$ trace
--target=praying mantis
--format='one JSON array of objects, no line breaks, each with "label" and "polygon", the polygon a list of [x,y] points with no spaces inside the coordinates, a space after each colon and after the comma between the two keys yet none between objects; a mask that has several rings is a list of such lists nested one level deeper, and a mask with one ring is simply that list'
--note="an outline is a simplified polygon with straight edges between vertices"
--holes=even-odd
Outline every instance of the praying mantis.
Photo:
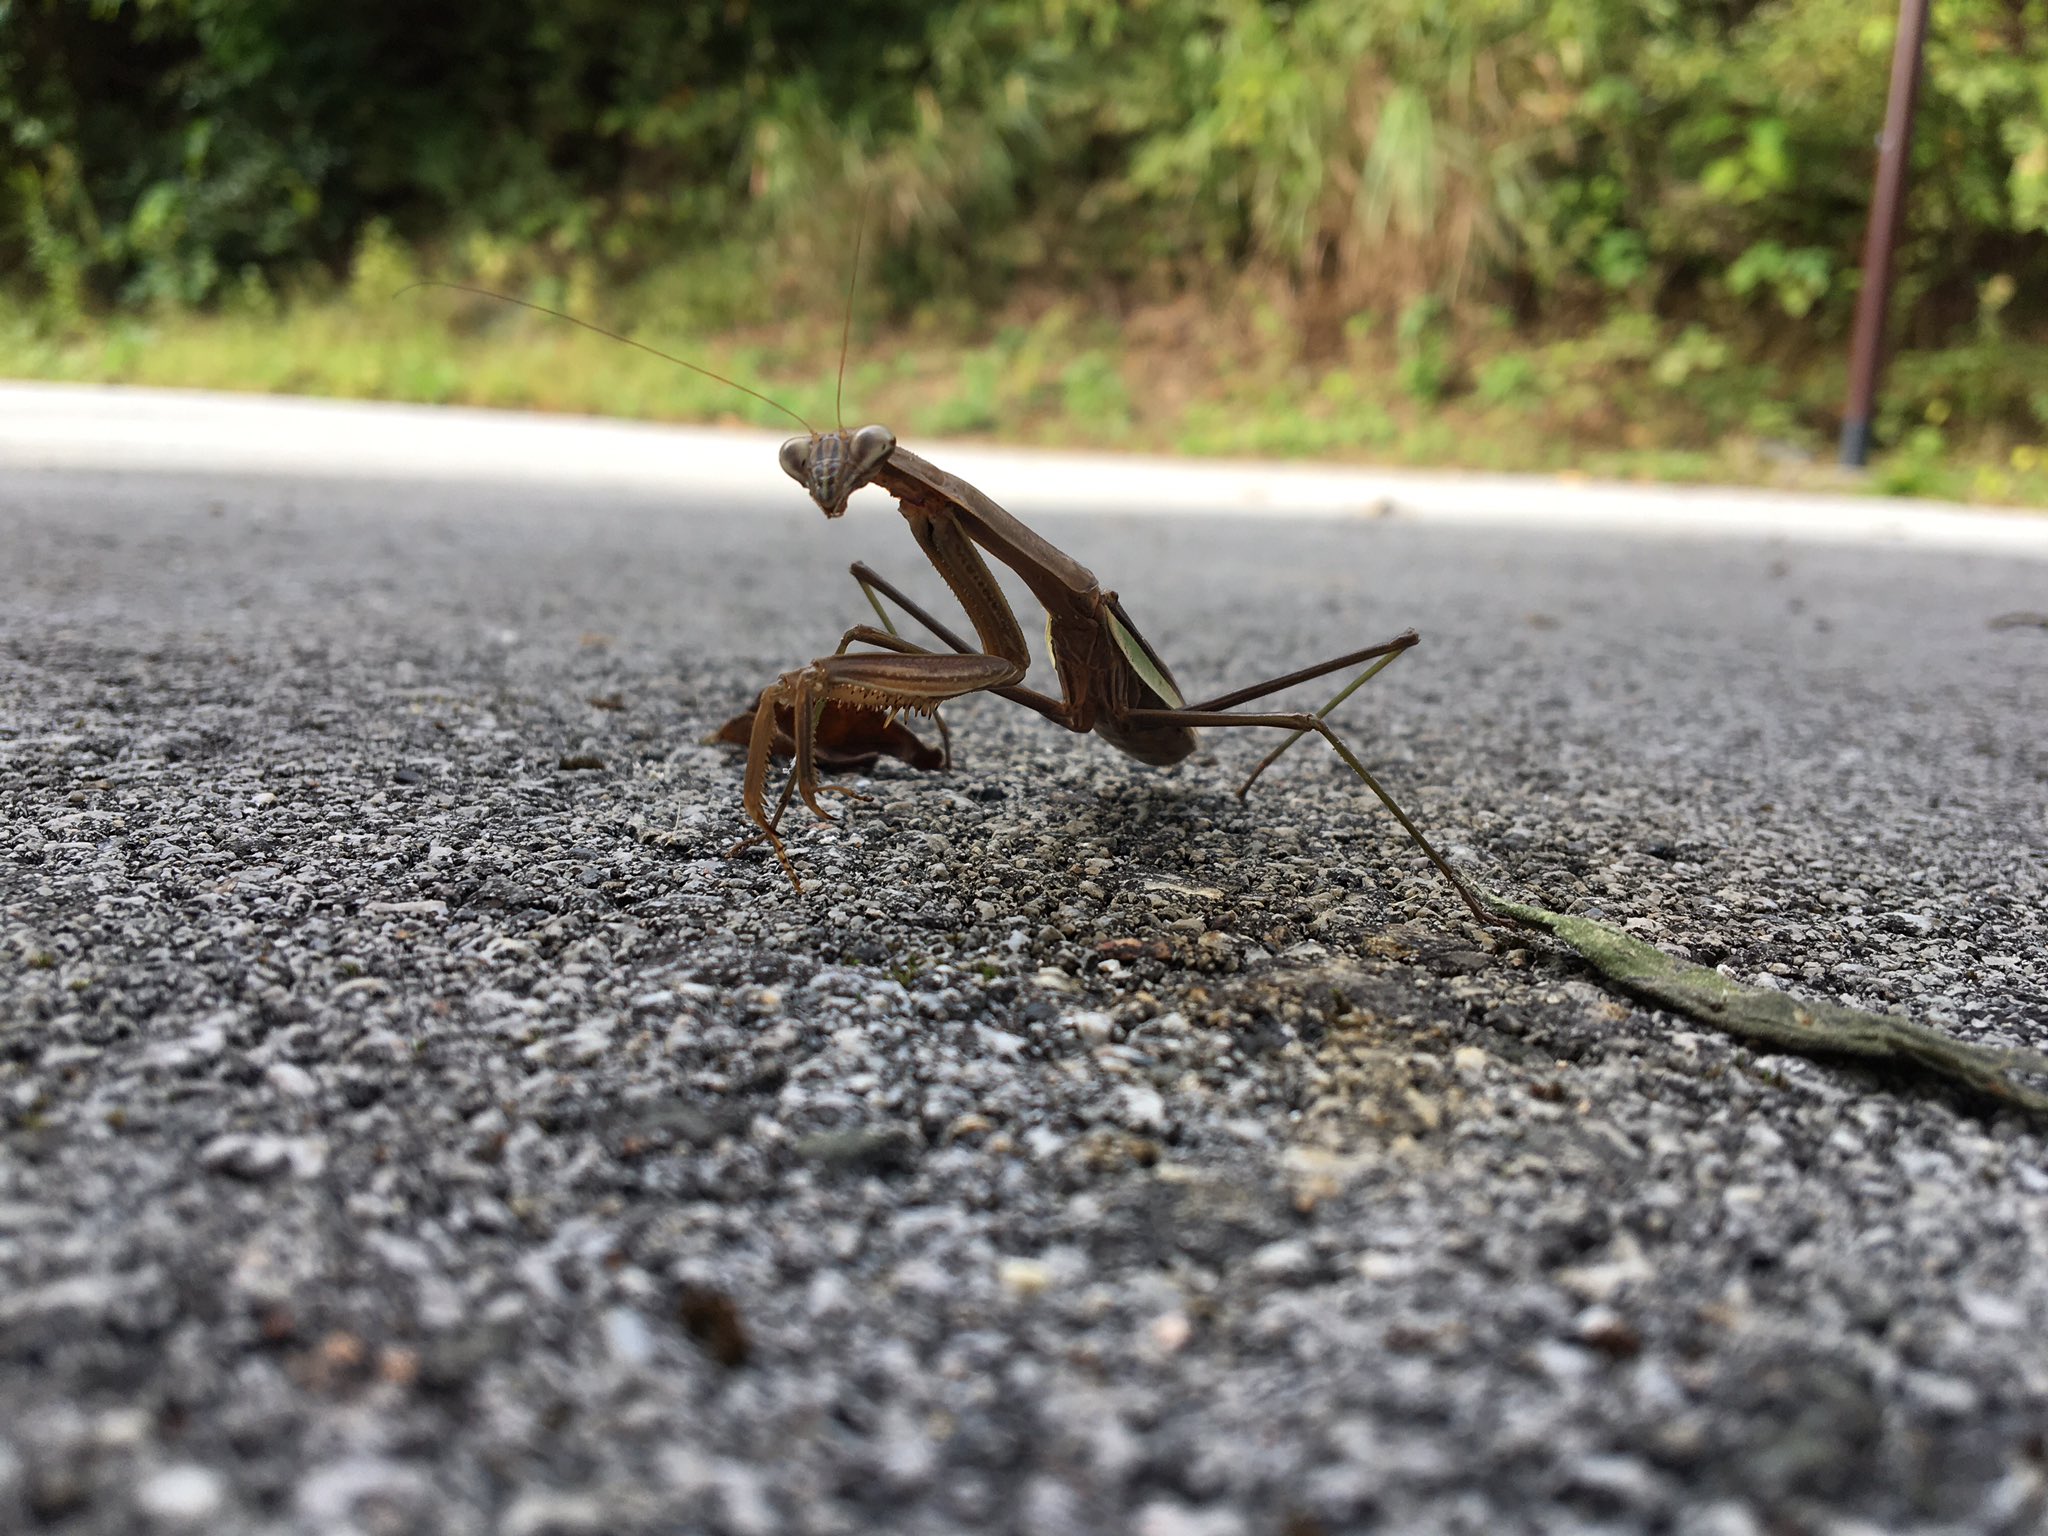
[{"label": "praying mantis", "polygon": [[[1192,755],[1201,728],[1276,728],[1292,733],[1261,760],[1237,791],[1241,799],[1279,756],[1308,734],[1319,735],[1390,812],[1481,924],[1498,925],[1497,917],[1326,721],[1328,714],[1420,639],[1414,631],[1191,704],[1122,606],[1090,570],[970,485],[902,447],[884,425],[820,432],[782,403],[695,364],[555,309],[464,285],[440,283],[540,311],[652,353],[767,402],[804,426],[805,433],[782,444],[779,463],[830,520],[842,516],[854,491],[873,483],[895,497],[916,545],[951,590],[975,634],[971,645],[862,562],[851,571],[886,627],[885,598],[929,632],[942,650],[865,623],[847,629],[834,652],[784,674],[712,739],[747,742],[741,802],[756,831],[727,850],[728,858],[766,841],[799,895],[803,884],[779,829],[794,796],[823,822],[835,819],[820,802],[821,793],[865,800],[856,790],[819,782],[819,767],[870,763],[884,752],[923,762],[930,752],[898,724],[900,714],[935,714],[947,702],[981,691],[1020,705],[1078,734],[1091,732],[1140,762],[1166,768]],[[1018,577],[1043,609],[1058,694],[1025,686],[1031,663],[1022,627],[989,566],[991,557]],[[1365,668],[1319,711],[1236,711],[1294,686],[1360,665]],[[794,759],[772,812],[766,790],[776,756]]]},{"label": "praying mantis", "polygon": [[[1168,668],[1134,625],[1115,592],[1104,589],[1093,573],[970,485],[899,446],[888,428],[877,425],[790,438],[779,459],[829,519],[842,516],[852,492],[872,482],[896,498],[916,544],[958,600],[977,638],[972,646],[860,562],[851,571],[865,593],[892,601],[948,649],[936,651],[865,623],[846,630],[835,652],[785,674],[761,695],[754,712],[741,803],[758,830],[730,852],[766,840],[799,890],[802,885],[778,830],[792,792],[821,820],[833,819],[817,799],[821,790],[858,798],[852,790],[818,783],[814,732],[824,710],[840,707],[879,714],[928,713],[962,695],[984,691],[1019,704],[1076,733],[1092,732],[1143,764],[1166,768],[1192,755],[1202,728],[1281,728],[1293,733],[1258,764],[1237,791],[1241,798],[1280,755],[1306,734],[1320,735],[1390,812],[1480,922],[1499,921],[1328,723],[1328,712],[1420,639],[1414,631],[1195,703],[1188,704]],[[1031,664],[1020,623],[990,570],[989,556],[1018,576],[1046,613],[1048,646],[1060,691],[1057,696],[1022,685]],[[1236,707],[1361,664],[1366,668],[1320,711],[1233,712]],[[784,708],[794,724],[791,777],[771,815],[765,792]]]}]

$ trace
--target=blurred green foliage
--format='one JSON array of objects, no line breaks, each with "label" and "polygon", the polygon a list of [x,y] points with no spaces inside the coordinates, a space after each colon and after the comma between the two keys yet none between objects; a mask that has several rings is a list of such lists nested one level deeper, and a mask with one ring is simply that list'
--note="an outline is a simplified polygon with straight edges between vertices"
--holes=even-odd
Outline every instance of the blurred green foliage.
[{"label": "blurred green foliage", "polygon": [[[0,0],[0,265],[46,331],[199,306],[246,317],[340,290],[374,303],[424,270],[580,308],[627,285],[679,324],[755,323],[799,306],[837,307],[860,209],[890,257],[870,267],[889,307],[959,333],[1018,310],[944,408],[957,430],[979,430],[1034,404],[1125,431],[1137,411],[1108,339],[1073,318],[1228,292],[1251,308],[1249,344],[1336,371],[1292,437],[1368,443],[1388,433],[1384,407],[1342,380],[1374,346],[1416,406],[1468,395],[1482,410],[1532,407],[1596,436],[1617,378],[1700,402],[1700,430],[1791,431],[1776,370],[1833,349],[1851,310],[1896,13],[1894,0],[740,0],[661,6],[629,0]],[[1901,267],[1898,340],[1924,353],[1895,370],[1887,439],[1990,427],[2024,441],[2048,429],[2039,345],[2048,317],[2048,0],[1935,0]],[[1236,448],[1271,430],[1190,409],[1188,440]]]},{"label": "blurred green foliage", "polygon": [[[49,305],[199,303],[341,267],[368,234],[441,248],[478,276],[531,263],[566,283],[581,269],[614,279],[683,254],[755,239],[785,275],[838,274],[862,189],[872,186],[898,285],[985,302],[1022,280],[1173,289],[1259,266],[1345,306],[1493,289],[1527,315],[1621,294],[1647,307],[1688,306],[1837,322],[1852,294],[1894,17],[1893,0],[895,0],[649,6],[634,0],[456,0],[434,7],[375,0],[0,0],[0,258],[34,275]],[[1904,271],[1925,331],[1970,323],[1975,281],[2003,271],[2038,305],[2048,274],[2048,0],[1936,0]]]}]

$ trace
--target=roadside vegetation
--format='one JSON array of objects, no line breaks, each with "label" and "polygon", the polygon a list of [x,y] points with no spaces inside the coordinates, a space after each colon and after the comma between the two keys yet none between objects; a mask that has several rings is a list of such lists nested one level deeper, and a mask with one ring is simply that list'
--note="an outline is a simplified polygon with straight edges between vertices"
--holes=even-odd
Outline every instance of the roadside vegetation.
[{"label": "roadside vegetation", "polygon": [[[1847,333],[1896,13],[1892,0],[1428,0],[1189,0],[647,7],[611,0],[416,8],[287,0],[0,0],[0,267],[0,371],[11,375],[512,405],[676,419],[781,421],[744,395],[538,316],[447,290],[396,291],[422,276],[480,284],[583,315],[731,375],[829,423],[853,229],[868,229],[846,386],[847,412],[915,435],[1659,477],[1832,485]],[[2048,505],[2048,0],[1936,0],[1872,489]]]}]

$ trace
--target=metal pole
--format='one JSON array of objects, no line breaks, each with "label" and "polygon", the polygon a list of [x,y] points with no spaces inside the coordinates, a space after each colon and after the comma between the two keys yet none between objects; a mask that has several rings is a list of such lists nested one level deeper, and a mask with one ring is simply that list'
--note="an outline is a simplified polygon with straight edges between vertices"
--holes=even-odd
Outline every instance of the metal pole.
[{"label": "metal pole", "polygon": [[1863,257],[1863,279],[1856,312],[1849,370],[1849,390],[1840,440],[1840,463],[1847,467],[1863,467],[1868,460],[1875,395],[1892,284],[1892,261],[1904,206],[1912,130],[1930,0],[1901,0],[1887,108]]}]

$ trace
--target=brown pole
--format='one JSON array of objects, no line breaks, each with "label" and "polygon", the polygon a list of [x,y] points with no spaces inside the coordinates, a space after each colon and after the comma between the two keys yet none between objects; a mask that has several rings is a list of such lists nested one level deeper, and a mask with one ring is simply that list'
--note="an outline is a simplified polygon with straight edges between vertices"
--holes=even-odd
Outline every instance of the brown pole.
[{"label": "brown pole", "polygon": [[1901,0],[1887,108],[1862,264],[1863,278],[1856,311],[1849,369],[1849,388],[1840,441],[1840,464],[1860,468],[1867,463],[1877,382],[1882,358],[1883,336],[1891,292],[1893,256],[1904,206],[1912,130],[1930,0]]}]

